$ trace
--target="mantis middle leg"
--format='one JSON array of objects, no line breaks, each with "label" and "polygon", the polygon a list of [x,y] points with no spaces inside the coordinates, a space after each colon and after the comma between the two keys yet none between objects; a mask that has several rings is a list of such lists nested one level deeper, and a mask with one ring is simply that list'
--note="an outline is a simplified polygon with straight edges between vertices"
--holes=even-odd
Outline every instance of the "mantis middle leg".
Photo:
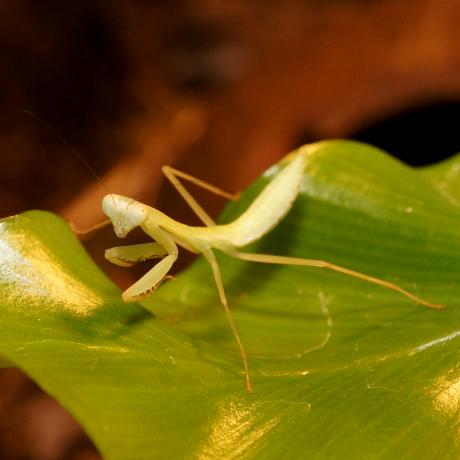
[{"label": "mantis middle leg", "polygon": [[79,236],[85,236],[88,234],[112,224],[111,219],[107,219],[94,225],[90,227],[83,229],[78,228],[73,222],[69,222],[69,226],[73,232],[74,233]]},{"label": "mantis middle leg", "polygon": [[252,385],[250,380],[247,355],[232,315],[228,305],[227,299],[223,285],[222,279],[218,263],[212,250],[209,249],[203,252],[204,256],[210,264],[214,276],[220,299],[222,305],[226,314],[227,319],[240,351],[240,353],[243,363],[245,378],[245,385],[248,393],[252,393]]},{"label": "mantis middle leg", "polygon": [[219,196],[232,200],[236,200],[239,195],[234,195],[224,191],[217,187],[209,183],[167,165],[162,167],[162,171],[167,178],[203,223],[207,226],[213,226],[217,224],[214,221],[184,186],[180,181],[179,178],[186,180],[194,184]]},{"label": "mantis middle leg", "polygon": [[239,259],[247,261],[274,264],[290,265],[305,266],[319,268],[324,268],[363,280],[398,292],[418,303],[434,309],[442,309],[446,305],[432,303],[418,297],[404,289],[396,284],[371,276],[322,260],[314,259],[309,259],[281,256],[265,254],[261,254],[240,252],[230,254]]}]

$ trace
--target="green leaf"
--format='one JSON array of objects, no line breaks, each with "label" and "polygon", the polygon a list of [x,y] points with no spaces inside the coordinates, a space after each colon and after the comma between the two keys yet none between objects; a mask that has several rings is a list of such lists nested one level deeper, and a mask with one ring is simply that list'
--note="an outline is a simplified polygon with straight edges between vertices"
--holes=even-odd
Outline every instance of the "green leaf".
[{"label": "green leaf", "polygon": [[[396,292],[327,270],[246,263],[219,256],[229,301],[249,356],[255,394],[245,394],[239,355],[219,303],[210,268],[201,259],[175,280],[166,283],[142,305],[122,303],[119,291],[93,263],[63,221],[52,214],[33,211],[0,222],[0,290],[1,294],[0,351],[4,358],[25,371],[79,420],[107,459],[199,458],[424,459],[460,457],[460,369],[459,264],[460,242],[460,156],[433,167],[414,171],[373,147],[352,142],[336,141],[320,143],[310,158],[302,191],[291,212],[273,232],[248,249],[252,251],[323,259],[393,282],[426,299],[448,305],[447,310],[437,311],[422,307]],[[249,188],[239,201],[227,207],[220,221],[230,221],[243,211],[278,168],[273,167]]]}]

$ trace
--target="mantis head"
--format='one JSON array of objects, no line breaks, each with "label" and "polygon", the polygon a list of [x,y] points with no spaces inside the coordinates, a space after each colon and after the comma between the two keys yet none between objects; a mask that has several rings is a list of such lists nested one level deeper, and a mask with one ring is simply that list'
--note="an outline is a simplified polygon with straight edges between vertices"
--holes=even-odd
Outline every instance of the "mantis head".
[{"label": "mantis head", "polygon": [[135,200],[120,195],[110,194],[104,197],[102,201],[102,211],[108,216],[112,223],[116,234],[119,238],[125,238],[130,231],[136,227],[143,224],[148,215],[146,207]]}]

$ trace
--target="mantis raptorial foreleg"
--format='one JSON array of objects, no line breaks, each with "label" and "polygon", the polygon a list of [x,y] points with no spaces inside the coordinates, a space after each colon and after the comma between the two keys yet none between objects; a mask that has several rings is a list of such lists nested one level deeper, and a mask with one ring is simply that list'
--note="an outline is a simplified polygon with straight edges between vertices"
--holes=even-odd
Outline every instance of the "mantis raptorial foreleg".
[{"label": "mantis raptorial foreleg", "polygon": [[442,309],[445,305],[432,303],[418,297],[407,291],[401,287],[393,283],[374,277],[322,260],[314,259],[309,259],[263,254],[248,253],[240,252],[235,252],[230,255],[246,261],[274,264],[290,265],[305,266],[319,268],[325,268],[331,270],[369,282],[398,292],[418,303],[434,309]]},{"label": "mantis raptorial foreleg", "polygon": [[173,264],[177,259],[177,255],[171,254],[167,256],[157,264],[141,278],[135,283],[122,293],[122,299],[128,302],[139,300],[148,296],[152,292],[153,292],[163,279],[171,268]]},{"label": "mantis raptorial foreleg", "polygon": [[[178,248],[174,241],[167,232],[156,226],[148,226],[143,229],[157,242],[152,246],[148,246],[149,254],[154,257],[159,256],[160,251],[168,255],[158,263],[140,279],[125,291],[122,295],[124,301],[135,301],[148,296],[161,282],[177,259],[178,255]],[[122,248],[114,248],[122,251],[130,252],[129,246]],[[138,251],[140,245],[134,245],[134,252]]]},{"label": "mantis raptorial foreleg", "polygon": [[238,194],[234,195],[224,191],[221,189],[209,183],[167,165],[162,167],[162,171],[166,177],[171,183],[203,223],[208,227],[217,225],[214,221],[178,179],[181,178],[217,195],[232,200],[238,199]]},{"label": "mantis raptorial foreleg", "polygon": [[157,243],[153,242],[154,243],[145,243],[126,246],[114,247],[105,251],[105,258],[114,264],[124,267],[129,267],[136,264],[136,263],[151,259],[162,258],[168,254],[164,247]]},{"label": "mantis raptorial foreleg", "polygon": [[223,307],[229,324],[240,351],[240,353],[243,363],[245,378],[245,385],[248,393],[252,393],[252,386],[249,375],[247,356],[245,349],[240,338],[239,333],[228,305],[227,299],[223,285],[222,279],[218,263],[212,250],[209,249],[202,252],[204,256],[210,264],[212,269],[221,302]]}]

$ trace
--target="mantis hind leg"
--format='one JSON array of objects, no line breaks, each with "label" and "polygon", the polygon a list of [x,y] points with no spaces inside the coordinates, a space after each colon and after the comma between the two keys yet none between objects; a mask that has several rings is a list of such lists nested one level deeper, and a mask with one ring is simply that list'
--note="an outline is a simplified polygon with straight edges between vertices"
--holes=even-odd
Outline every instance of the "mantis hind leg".
[{"label": "mantis hind leg", "polygon": [[167,165],[162,167],[162,171],[166,177],[171,183],[186,202],[199,218],[206,226],[212,226],[216,225],[214,221],[178,179],[181,178],[217,195],[232,200],[237,200],[238,195],[231,194],[209,183]]},{"label": "mantis hind leg", "polygon": [[238,346],[243,363],[245,378],[245,386],[248,393],[252,393],[252,385],[250,379],[247,355],[232,315],[228,305],[227,299],[224,288],[220,271],[216,258],[212,250],[207,250],[203,252],[204,257],[208,260],[212,269],[219,295],[221,303],[224,309],[229,324]]},{"label": "mantis hind leg", "polygon": [[350,276],[378,285],[388,289],[396,291],[418,303],[433,309],[442,309],[446,305],[432,303],[418,297],[396,284],[359,272],[322,260],[298,258],[264,254],[259,254],[239,252],[230,254],[239,259],[247,261],[274,264],[305,266],[319,268],[323,268],[338,272]]}]

